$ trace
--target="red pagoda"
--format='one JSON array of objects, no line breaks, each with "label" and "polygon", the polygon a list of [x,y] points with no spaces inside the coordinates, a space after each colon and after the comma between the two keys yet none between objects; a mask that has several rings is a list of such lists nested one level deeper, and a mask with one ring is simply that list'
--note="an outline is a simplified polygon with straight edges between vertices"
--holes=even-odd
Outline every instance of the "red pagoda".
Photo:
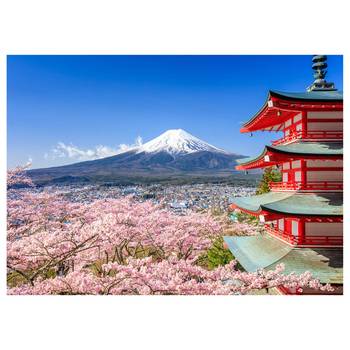
[{"label": "red pagoda", "polygon": [[[273,167],[281,171],[282,181],[270,183],[270,192],[260,195],[248,197],[236,197],[230,207],[231,210],[242,211],[259,217],[264,224],[267,232],[261,235],[245,237],[225,237],[226,244],[246,271],[255,271],[260,268],[273,269],[278,263],[285,263],[285,273],[293,272],[298,273],[309,271],[323,283],[330,283],[334,288],[336,293],[342,293],[343,275],[343,102],[343,94],[325,79],[327,63],[327,57],[319,55],[312,58],[315,82],[304,92],[294,93],[270,91],[266,101],[258,113],[243,125],[241,132],[270,131],[283,131],[283,137],[266,146],[260,155],[239,161],[236,169],[246,171],[259,168]],[[291,290],[283,289],[285,294],[312,293],[312,291]]]}]

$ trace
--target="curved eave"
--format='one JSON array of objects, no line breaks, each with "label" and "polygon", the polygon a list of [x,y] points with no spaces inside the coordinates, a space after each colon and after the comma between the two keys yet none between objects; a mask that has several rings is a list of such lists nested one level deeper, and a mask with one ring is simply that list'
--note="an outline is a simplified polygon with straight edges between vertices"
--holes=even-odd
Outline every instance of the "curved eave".
[{"label": "curved eave", "polygon": [[[344,214],[334,213],[329,213],[325,214],[319,213],[314,214],[310,213],[306,213],[301,211],[296,211],[291,213],[285,211],[272,209],[267,206],[261,205],[258,210],[250,210],[240,206],[233,203],[230,206],[230,210],[238,209],[246,213],[254,216],[258,216],[263,215],[266,221],[273,220],[278,218],[289,217],[305,217],[309,218],[313,217],[318,218],[326,218],[330,217],[337,218],[342,218]],[[267,216],[268,220],[266,220]]]},{"label": "curved eave", "polygon": [[269,106],[269,102],[271,99],[271,91],[269,91],[268,95],[263,105],[259,111],[245,123],[243,125],[239,132],[243,133],[250,132],[264,129],[265,128],[272,127],[275,125],[281,124],[292,116],[296,115],[299,112],[292,111],[292,114],[285,110],[283,116],[277,116],[278,109],[274,107]]},{"label": "curved eave", "polygon": [[258,119],[259,117],[261,118],[268,110],[268,103],[270,96],[269,94],[265,102],[259,111],[254,115],[246,122],[245,122],[240,130],[241,134],[242,133],[253,131],[251,127],[252,123],[253,125],[254,120]]},{"label": "curved eave", "polygon": [[259,168],[267,166],[264,158],[266,154],[267,150],[267,148],[265,147],[262,153],[256,157],[254,158],[252,157],[250,158],[236,160],[239,164],[235,166],[235,169],[238,170],[245,170]]},{"label": "curved eave", "polygon": [[[291,151],[290,148],[293,147],[293,143],[285,146],[265,146],[263,152],[258,156],[254,158],[250,158],[238,160],[237,161],[239,164],[235,167],[237,171],[238,170],[246,170],[271,166],[277,164],[282,161],[289,159],[299,158],[301,157],[304,159],[343,159],[342,149],[337,153],[332,153],[324,151],[324,153],[320,152],[305,151]],[[305,147],[314,145],[310,142],[305,144]],[[294,143],[297,145],[304,145],[300,143]],[[322,143],[318,143],[318,145],[322,145]],[[264,158],[268,155],[268,159]]]},{"label": "curved eave", "polygon": [[270,90],[266,100],[262,107],[251,119],[244,123],[240,131],[243,133],[261,130],[273,130],[273,127],[282,123],[304,110],[325,110],[343,110],[343,101],[342,92],[339,91],[323,92],[287,93]]},{"label": "curved eave", "polygon": [[291,196],[293,194],[290,192],[270,192],[260,195],[256,195],[248,197],[235,197],[231,205],[232,209],[238,208],[243,210],[251,214],[255,215],[259,215],[262,210],[261,205],[285,199]]},{"label": "curved eave", "polygon": [[317,217],[337,217],[341,218],[343,215],[343,198],[341,193],[316,193],[280,192],[270,192],[265,194],[248,197],[237,197],[231,205],[231,209],[237,208],[253,215],[264,215],[275,214],[281,216],[294,216]]},{"label": "curved eave", "polygon": [[266,213],[267,214],[269,213],[274,214],[278,214],[281,216],[297,216],[318,217],[331,217],[329,216],[336,217],[343,217],[343,213],[314,213],[316,214],[310,213],[305,213],[304,211],[300,210],[301,211],[288,212],[284,210],[277,210],[267,205],[262,205],[260,209],[258,215]]},{"label": "curved eave", "polygon": [[[311,151],[306,150],[294,151],[289,149],[295,145],[301,145],[301,143],[296,143],[292,144],[277,146],[265,146],[266,150],[265,152],[275,156],[280,155],[288,155],[288,158],[298,157],[309,158],[322,158],[329,159],[327,158],[343,159],[343,151],[344,150],[340,149],[335,152],[323,151],[325,152],[318,152],[310,150]],[[311,142],[304,142],[305,146],[314,144]],[[323,143],[317,143],[321,145]]]}]

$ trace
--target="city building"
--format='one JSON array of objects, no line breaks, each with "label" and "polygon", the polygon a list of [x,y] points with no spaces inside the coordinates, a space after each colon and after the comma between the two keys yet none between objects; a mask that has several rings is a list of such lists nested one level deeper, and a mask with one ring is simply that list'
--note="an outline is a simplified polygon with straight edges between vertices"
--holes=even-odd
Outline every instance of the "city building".
[{"label": "city building", "polygon": [[[304,92],[295,93],[270,91],[266,101],[258,113],[243,125],[241,132],[270,131],[283,131],[283,137],[266,146],[259,156],[241,160],[236,168],[245,171],[258,168],[274,167],[280,170],[283,181],[270,183],[270,192],[256,196],[235,198],[230,206],[231,210],[242,211],[259,217],[265,224],[266,234],[247,237],[225,237],[225,243],[246,271],[255,271],[261,268],[272,269],[278,264],[285,263],[285,273],[294,272],[298,274],[309,271],[323,283],[330,283],[335,289],[334,294],[342,293],[343,275],[343,94],[335,88],[334,84],[325,81],[327,57],[319,55],[312,58],[315,82]],[[307,290],[282,289],[285,294],[313,293]]]}]

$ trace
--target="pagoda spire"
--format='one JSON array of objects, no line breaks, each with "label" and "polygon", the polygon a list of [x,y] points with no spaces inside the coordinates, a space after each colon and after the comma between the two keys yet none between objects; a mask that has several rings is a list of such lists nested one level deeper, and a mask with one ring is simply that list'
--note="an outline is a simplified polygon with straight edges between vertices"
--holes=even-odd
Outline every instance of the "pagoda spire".
[{"label": "pagoda spire", "polygon": [[334,83],[328,82],[324,79],[327,73],[326,67],[328,66],[326,62],[327,60],[327,56],[325,55],[314,55],[312,59],[313,65],[312,63],[312,68],[314,72],[313,76],[315,79],[312,85],[310,85],[307,89],[308,92],[313,91],[333,91],[337,90],[335,87]]}]

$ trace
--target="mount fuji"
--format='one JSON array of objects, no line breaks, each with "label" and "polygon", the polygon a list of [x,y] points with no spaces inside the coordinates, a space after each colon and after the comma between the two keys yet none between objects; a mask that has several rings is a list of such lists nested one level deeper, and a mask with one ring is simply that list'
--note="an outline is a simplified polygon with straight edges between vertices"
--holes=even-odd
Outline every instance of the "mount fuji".
[{"label": "mount fuji", "polygon": [[190,176],[201,177],[219,177],[232,175],[236,159],[245,157],[238,154],[228,152],[212,145],[196,137],[181,129],[166,130],[167,131],[146,143],[110,157],[63,166],[41,169],[33,169],[28,172],[35,182],[48,182],[63,183],[75,181],[104,181],[131,182],[141,180],[153,181],[168,178],[173,178]]},{"label": "mount fuji", "polygon": [[228,153],[223,150],[209,144],[181,129],[172,129],[174,130],[169,130],[152,140],[137,148],[137,153],[154,153],[165,152],[174,156],[182,155],[202,151],[224,153]]}]

